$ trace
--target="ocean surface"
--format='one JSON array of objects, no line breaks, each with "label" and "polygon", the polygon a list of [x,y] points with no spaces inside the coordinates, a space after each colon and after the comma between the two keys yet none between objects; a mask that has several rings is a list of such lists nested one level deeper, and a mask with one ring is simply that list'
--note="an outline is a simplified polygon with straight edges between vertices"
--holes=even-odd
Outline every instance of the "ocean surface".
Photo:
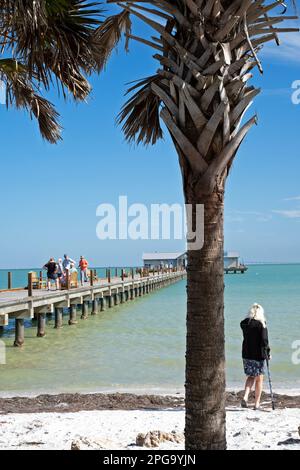
[{"label": "ocean surface", "polygon": [[[36,329],[28,321],[25,333],[25,347],[13,348],[13,322],[0,338],[6,344],[6,365],[0,365],[0,394],[51,392],[89,392],[115,390],[150,391],[157,392],[184,391],[185,329],[186,300],[185,295],[185,280],[145,296],[105,311],[96,316],[91,316],[85,321],[78,319],[78,325],[67,326],[68,315],[64,316],[64,327],[60,330],[53,329],[53,320],[48,320],[45,338],[36,338]],[[292,356],[297,356],[292,344],[300,339],[300,265],[251,265],[246,275],[230,274],[225,276],[226,293],[225,298],[227,381],[227,388],[242,388],[244,379],[241,357],[241,337],[240,322],[246,315],[249,306],[255,301],[264,305],[267,317],[272,354],[271,368],[274,390],[280,391],[289,389],[300,393],[300,364],[293,363]],[[26,285],[26,271],[14,270],[13,277],[15,284]],[[7,272],[0,271],[0,286],[6,287]]]}]

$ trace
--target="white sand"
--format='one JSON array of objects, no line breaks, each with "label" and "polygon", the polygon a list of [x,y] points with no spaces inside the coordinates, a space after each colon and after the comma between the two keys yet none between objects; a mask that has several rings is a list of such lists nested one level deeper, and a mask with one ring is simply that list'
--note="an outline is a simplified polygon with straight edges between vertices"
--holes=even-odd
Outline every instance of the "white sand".
[{"label": "white sand", "polygon": [[[106,410],[104,411],[83,411],[72,413],[50,413],[12,414],[0,415],[0,449],[70,449],[72,440],[81,440],[81,449],[137,449],[134,445],[137,434],[155,430],[170,432],[174,430],[182,433],[184,428],[184,411],[132,411]],[[300,409],[288,409],[272,411],[263,411],[243,410],[239,408],[228,408],[227,413],[227,440],[229,449],[300,449],[300,443],[278,446],[278,442],[291,438],[299,439],[298,430],[300,423]],[[160,449],[184,449],[184,444],[177,444],[169,443],[161,446]]]}]

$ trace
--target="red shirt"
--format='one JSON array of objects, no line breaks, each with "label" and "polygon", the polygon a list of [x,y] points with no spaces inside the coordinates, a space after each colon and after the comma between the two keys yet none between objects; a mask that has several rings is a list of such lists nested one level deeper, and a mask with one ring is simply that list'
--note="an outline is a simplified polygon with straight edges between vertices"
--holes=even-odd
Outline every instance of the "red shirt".
[{"label": "red shirt", "polygon": [[87,269],[88,265],[88,263],[85,259],[81,259],[83,260],[80,260],[79,264],[80,268],[82,271]]}]

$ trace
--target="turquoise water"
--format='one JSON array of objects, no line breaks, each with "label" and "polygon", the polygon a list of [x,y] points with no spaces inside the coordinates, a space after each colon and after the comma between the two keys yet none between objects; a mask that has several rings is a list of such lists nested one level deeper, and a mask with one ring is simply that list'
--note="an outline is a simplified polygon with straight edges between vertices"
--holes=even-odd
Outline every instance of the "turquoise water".
[{"label": "turquoise water", "polygon": [[[53,329],[53,320],[48,321],[46,338],[36,338],[36,327],[28,327],[25,332],[25,346],[21,349],[13,348],[13,328],[6,330],[2,338],[7,346],[7,365],[0,365],[0,391],[9,393],[16,392],[38,392],[89,391],[118,389],[149,390],[182,390],[184,382],[185,334],[185,280],[178,283],[104,312],[85,321],[79,320],[77,326],[67,326],[67,316],[64,317],[64,327],[61,331]],[[227,383],[228,387],[241,387],[244,379],[241,361],[241,333],[239,324],[252,302],[259,302],[266,308],[273,359],[271,363],[274,389],[300,389],[300,366],[292,363],[292,343],[300,338],[300,265],[260,265],[250,266],[246,275],[225,275]]]}]

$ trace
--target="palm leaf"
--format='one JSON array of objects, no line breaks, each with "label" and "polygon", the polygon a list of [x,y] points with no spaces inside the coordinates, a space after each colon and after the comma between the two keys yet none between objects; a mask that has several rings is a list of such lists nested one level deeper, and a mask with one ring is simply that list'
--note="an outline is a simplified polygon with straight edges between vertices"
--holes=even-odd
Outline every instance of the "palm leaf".
[{"label": "palm leaf", "polygon": [[131,32],[131,22],[129,13],[124,9],[121,13],[109,17],[95,30],[94,36],[96,43],[99,44],[99,54],[97,67],[99,72],[104,68],[112,52],[118,44],[122,36],[123,31],[126,35],[126,40],[125,49],[128,50],[128,37]]},{"label": "palm leaf", "polygon": [[58,122],[59,115],[52,104],[47,100],[38,94],[35,90],[35,85],[33,81],[29,79],[28,71],[25,65],[16,61],[8,58],[0,60],[0,79],[6,84],[6,101],[7,107],[14,106],[18,109],[23,108],[29,112],[31,117],[34,116],[37,120],[41,134],[45,139],[51,143],[56,143],[61,137],[61,127]]},{"label": "palm leaf", "polygon": [[124,105],[117,119],[118,124],[123,123],[122,129],[128,141],[133,142],[146,144],[155,144],[163,135],[160,124],[159,109],[161,101],[151,88],[151,83],[159,83],[161,79],[158,75],[154,75],[139,81],[126,92],[129,93],[135,89],[140,88],[136,93],[132,95],[128,101]]},{"label": "palm leaf", "polygon": [[0,33],[6,42],[6,48],[12,50],[15,57],[20,58],[26,63],[30,75],[36,75],[41,83],[48,89],[53,81],[52,74],[66,87],[70,90],[75,98],[84,100],[90,89],[83,74],[91,72],[95,66],[99,49],[92,32],[101,22],[98,17],[101,13],[98,2],[88,3],[82,0],[37,0],[33,1],[25,0],[0,0],[0,6],[2,14],[2,22],[0,26]]}]

